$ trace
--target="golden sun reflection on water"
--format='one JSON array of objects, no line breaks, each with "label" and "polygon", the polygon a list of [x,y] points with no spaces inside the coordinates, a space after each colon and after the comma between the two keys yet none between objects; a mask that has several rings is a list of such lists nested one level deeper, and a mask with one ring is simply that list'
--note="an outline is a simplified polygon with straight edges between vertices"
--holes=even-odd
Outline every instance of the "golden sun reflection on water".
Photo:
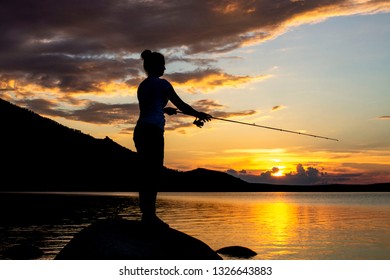
[{"label": "golden sun reflection on water", "polygon": [[292,253],[288,246],[292,243],[295,243],[298,238],[299,230],[299,224],[298,207],[285,201],[282,194],[279,194],[276,200],[272,202],[262,202],[253,204],[250,210],[254,218],[255,227],[254,228],[255,231],[253,237],[257,239],[260,244],[262,244],[262,249],[267,251],[268,258],[276,258],[277,255],[288,255]]},{"label": "golden sun reflection on water", "polygon": [[[223,197],[214,200],[200,199],[195,202],[183,199],[180,205],[169,207],[174,213],[165,212],[165,218],[171,226],[183,231],[196,237],[211,245],[215,249],[235,245],[247,247],[257,252],[256,259],[390,259],[390,239],[388,241],[390,205],[361,205],[360,200],[349,201],[349,196],[341,197],[341,194],[329,197],[329,194],[304,194],[274,193],[272,195],[262,194],[252,195],[248,194],[244,197],[237,196],[230,200]],[[374,201],[378,200],[379,196],[375,195]],[[361,198],[367,200],[366,195]]]},{"label": "golden sun reflection on water", "polygon": [[294,232],[294,228],[296,224],[296,220],[295,209],[287,204],[282,202],[273,203],[257,204],[253,209],[257,218],[257,224],[261,225],[261,228],[264,228],[264,224],[268,230],[268,234],[269,238],[276,242],[280,244],[285,244]]}]

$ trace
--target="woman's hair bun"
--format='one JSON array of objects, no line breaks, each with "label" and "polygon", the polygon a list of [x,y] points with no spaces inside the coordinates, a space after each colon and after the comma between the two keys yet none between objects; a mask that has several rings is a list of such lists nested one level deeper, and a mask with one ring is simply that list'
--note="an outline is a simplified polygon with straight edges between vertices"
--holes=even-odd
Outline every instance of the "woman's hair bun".
[{"label": "woman's hair bun", "polygon": [[148,50],[144,50],[141,54],[141,58],[144,60],[151,55],[152,55],[152,51],[147,49]]}]

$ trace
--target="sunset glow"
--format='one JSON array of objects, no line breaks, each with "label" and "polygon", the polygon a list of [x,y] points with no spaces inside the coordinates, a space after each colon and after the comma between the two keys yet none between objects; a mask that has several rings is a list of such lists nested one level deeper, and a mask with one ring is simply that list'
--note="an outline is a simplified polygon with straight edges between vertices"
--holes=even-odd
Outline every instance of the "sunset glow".
[{"label": "sunset glow", "polygon": [[283,170],[278,170],[277,172],[273,173],[272,172],[272,176],[277,177],[281,177],[286,175],[283,173]]},{"label": "sunset glow", "polygon": [[[166,71],[163,77],[171,82],[182,99],[197,109],[211,114],[216,117],[339,139],[334,141],[213,120],[201,129],[193,125],[194,118],[182,115],[166,116],[165,149],[165,165],[170,168],[184,171],[201,167],[225,172],[251,182],[294,184],[365,183],[390,182],[390,98],[389,91],[390,57],[390,1],[348,1],[344,0],[322,1],[230,1],[84,1],[75,5],[65,0],[42,4],[38,0],[22,13],[24,3],[14,0],[3,4],[2,10],[14,17],[5,17],[1,29],[2,58],[0,64],[0,98],[29,109],[39,114],[98,138],[108,137],[134,151],[133,130],[138,117],[137,86],[145,77],[140,56],[143,49],[163,52],[166,59]],[[23,18],[20,14],[28,15],[28,22]]]}]

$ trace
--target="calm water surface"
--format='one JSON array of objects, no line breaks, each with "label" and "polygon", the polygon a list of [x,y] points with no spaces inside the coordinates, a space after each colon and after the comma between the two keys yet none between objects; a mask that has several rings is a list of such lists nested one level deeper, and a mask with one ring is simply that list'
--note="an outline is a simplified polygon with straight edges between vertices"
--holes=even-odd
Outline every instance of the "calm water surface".
[{"label": "calm water surface", "polygon": [[[253,259],[288,260],[326,260],[360,259],[369,260],[390,259],[390,193],[282,193],[276,192],[260,193],[160,193],[158,199],[158,208],[159,216],[176,229],[191,235],[203,241],[216,250],[225,246],[238,245],[250,248],[259,254]],[[41,248],[45,253],[42,259],[53,259],[75,234],[96,220],[114,217],[121,217],[125,219],[139,219],[138,200],[136,193],[36,194],[10,194],[0,193],[0,259],[6,259],[3,252],[14,245],[23,243],[34,244]]]}]

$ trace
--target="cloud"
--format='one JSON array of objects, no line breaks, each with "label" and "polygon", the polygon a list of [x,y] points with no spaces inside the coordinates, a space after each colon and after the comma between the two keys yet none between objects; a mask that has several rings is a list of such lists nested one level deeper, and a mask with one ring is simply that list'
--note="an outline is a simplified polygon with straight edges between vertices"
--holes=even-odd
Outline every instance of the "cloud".
[{"label": "cloud", "polygon": [[139,60],[131,59],[111,59],[106,57],[72,56],[65,54],[35,54],[21,53],[20,55],[12,57],[4,57],[0,63],[0,80],[17,80],[19,85],[28,84],[34,84],[44,88],[53,89],[58,88],[63,92],[82,92],[101,91],[98,83],[124,79],[129,74],[137,75],[140,71],[136,68],[139,68]]},{"label": "cloud", "polygon": [[[113,69],[132,68],[132,60],[123,61],[128,54],[139,54],[144,48],[157,49],[180,49],[190,53],[207,53],[231,50],[247,44],[260,42],[278,36],[288,30],[289,26],[319,21],[334,16],[383,12],[390,12],[390,4],[386,1],[351,1],[347,0],[291,1],[270,1],[262,0],[240,1],[236,0],[204,1],[165,1],[85,0],[81,2],[76,0],[36,1],[13,0],[2,3],[0,50],[1,54],[0,70],[15,73],[20,71],[38,76],[52,70],[54,73],[41,82],[50,85],[59,81],[68,85],[74,82],[74,76],[62,77],[74,73],[98,73],[102,71],[103,76],[116,77],[124,72]],[[75,88],[85,89],[86,85],[82,83]],[[103,71],[108,66],[112,71]]]},{"label": "cloud", "polygon": [[[215,100],[209,99],[201,99],[191,104],[192,107],[199,111],[206,112],[214,117],[224,118],[244,116],[249,116],[253,115],[258,112],[254,110],[232,111],[225,111],[220,109],[226,109],[226,107]],[[180,115],[180,114],[168,120],[170,121],[166,123],[166,130],[180,130],[184,133],[183,128],[194,127],[193,123],[194,117],[190,116]]]},{"label": "cloud", "polygon": [[74,109],[61,109],[58,103],[44,99],[34,99],[32,100],[26,100],[18,102],[17,105],[27,108],[34,108],[34,112],[42,115],[54,117],[65,117],[71,120],[86,122],[96,124],[103,124],[107,125],[118,124],[135,124],[138,117],[139,108],[137,103],[121,104],[108,104],[86,100],[82,101],[77,101],[78,106]]},{"label": "cloud", "polygon": [[[225,52],[250,44],[257,44],[274,38],[288,31],[290,27],[302,24],[317,22],[336,16],[390,12],[390,3],[386,0],[370,1],[330,0],[308,1],[297,1],[283,0],[279,1],[257,0],[244,1],[232,0],[203,1],[119,0],[62,0],[36,1],[15,0],[2,2],[0,23],[0,83],[15,81],[20,90],[15,93],[21,98],[31,97],[35,95],[34,99],[42,99],[40,89],[49,89],[61,98],[80,93],[108,94],[107,85],[118,85],[132,89],[142,80],[143,72],[139,56],[143,49],[161,50],[172,56],[167,62],[185,62],[194,66],[195,70],[182,73],[170,73],[168,76],[176,86],[181,86],[191,92],[206,91],[220,87],[238,85],[244,83],[260,81],[270,77],[269,75],[250,76],[229,74],[212,66],[217,62],[217,57],[209,58],[210,54]],[[39,102],[36,102],[30,106],[37,106]],[[95,103],[90,109],[97,108]],[[77,116],[81,116],[81,110]]]},{"label": "cloud", "polygon": [[282,110],[286,108],[287,108],[287,106],[281,105],[277,105],[273,107],[272,107],[271,111],[277,111]]},{"label": "cloud", "polygon": [[238,86],[245,83],[262,81],[272,77],[272,75],[243,76],[235,75],[230,74],[226,73],[220,69],[206,68],[208,69],[197,69],[193,71],[189,72],[182,72],[178,73],[166,74],[165,77],[172,82],[174,86],[178,86],[183,88],[187,91],[193,93],[204,92],[202,93],[208,92],[217,88],[226,87],[233,87]]},{"label": "cloud", "polygon": [[[250,116],[256,114],[257,112],[256,110],[252,110],[232,111],[226,111],[226,106],[225,106],[221,104],[217,102],[219,101],[208,99],[202,99],[197,101],[196,101],[191,105],[195,108],[200,111],[204,111],[210,114],[215,117],[222,117],[227,118],[225,117],[246,116]],[[223,111],[220,110],[222,109]]]},{"label": "cloud", "polygon": [[390,178],[388,170],[389,166],[387,165],[382,167],[382,169],[373,168],[372,170],[366,169],[365,170],[361,169],[353,171],[349,168],[341,168],[338,170],[334,170],[330,173],[311,166],[305,167],[301,164],[296,164],[296,171],[288,173],[283,176],[272,176],[279,171],[279,167],[274,167],[270,170],[262,172],[258,175],[255,175],[251,172],[243,170],[237,171],[230,169],[226,171],[229,174],[251,183],[258,183],[282,185],[314,185],[337,184],[361,184],[384,183],[389,182]]},{"label": "cloud", "polygon": [[273,176],[279,171],[279,167],[274,167],[270,170],[263,172],[258,175],[254,175],[250,172],[236,171],[231,169],[226,172],[229,174],[238,177],[248,182],[253,183],[278,184],[285,185],[313,185],[334,184],[364,182],[364,180],[372,183],[373,173],[371,175],[359,172],[351,173],[343,172],[330,174],[313,167],[305,167],[301,164],[296,164],[296,171],[288,173],[283,176]]},{"label": "cloud", "polygon": [[[128,128],[123,128],[122,133],[131,133],[137,121],[139,114],[139,107],[138,103],[128,103],[108,104],[94,101],[77,99],[71,97],[67,97],[61,100],[39,99],[40,98],[21,100],[14,102],[16,105],[30,109],[36,113],[44,116],[53,117],[63,117],[71,120],[85,122],[93,124],[114,125],[124,125]],[[254,110],[232,111],[218,111],[227,107],[211,99],[200,99],[190,105],[200,111],[204,111],[216,117],[227,117],[248,116],[258,113]],[[166,115],[168,119],[165,130],[170,131],[178,131],[184,133],[186,128],[195,127],[193,124],[194,117],[179,114],[171,117]],[[65,110],[61,104],[62,101],[68,104],[73,104],[73,107],[68,106]]]},{"label": "cloud", "polygon": [[98,102],[90,102],[87,107],[69,112],[70,119],[92,123],[99,124],[117,124],[128,123],[135,124],[138,116],[138,103],[124,104],[106,104]]},{"label": "cloud", "polygon": [[383,120],[390,120],[390,116],[382,116],[378,117],[378,119]]}]

